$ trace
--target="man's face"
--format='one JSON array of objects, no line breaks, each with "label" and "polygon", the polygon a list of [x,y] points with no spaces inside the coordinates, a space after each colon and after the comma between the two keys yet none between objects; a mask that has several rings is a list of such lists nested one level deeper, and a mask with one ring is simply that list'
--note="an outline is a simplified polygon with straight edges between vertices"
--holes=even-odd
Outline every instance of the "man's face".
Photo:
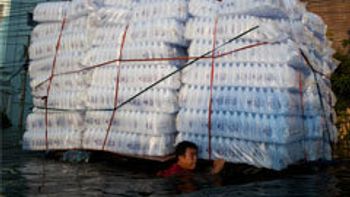
[{"label": "man's face", "polygon": [[197,150],[192,148],[187,148],[185,153],[186,154],[179,156],[179,163],[183,169],[191,170],[195,169],[197,160]]}]

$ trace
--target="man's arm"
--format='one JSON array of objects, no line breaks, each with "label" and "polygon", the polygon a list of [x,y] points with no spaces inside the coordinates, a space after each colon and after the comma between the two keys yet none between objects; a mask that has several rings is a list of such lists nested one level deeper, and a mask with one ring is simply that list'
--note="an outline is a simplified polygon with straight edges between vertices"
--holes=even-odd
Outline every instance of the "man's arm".
[{"label": "man's arm", "polygon": [[223,169],[224,168],[225,160],[221,159],[216,159],[218,160],[214,160],[212,169],[210,173],[211,174],[213,175],[216,174],[220,173]]}]

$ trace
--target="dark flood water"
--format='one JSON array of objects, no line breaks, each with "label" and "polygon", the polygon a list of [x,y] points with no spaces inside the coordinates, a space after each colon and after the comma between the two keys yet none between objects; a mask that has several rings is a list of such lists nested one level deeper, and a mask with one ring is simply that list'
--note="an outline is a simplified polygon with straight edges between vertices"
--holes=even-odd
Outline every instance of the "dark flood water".
[{"label": "dark flood water", "polygon": [[275,172],[237,165],[227,166],[226,174],[216,177],[206,175],[202,173],[192,177],[184,177],[165,179],[156,177],[154,172],[162,166],[156,162],[147,162],[136,160],[109,159],[110,155],[94,159],[89,163],[69,163],[53,159],[45,158],[42,153],[23,152],[18,142],[19,136],[15,136],[13,131],[4,131],[2,138],[1,183],[1,194],[5,196],[173,196],[177,195],[201,197],[210,196],[328,196],[350,196],[350,160],[343,156],[331,162],[295,166],[281,172]]}]

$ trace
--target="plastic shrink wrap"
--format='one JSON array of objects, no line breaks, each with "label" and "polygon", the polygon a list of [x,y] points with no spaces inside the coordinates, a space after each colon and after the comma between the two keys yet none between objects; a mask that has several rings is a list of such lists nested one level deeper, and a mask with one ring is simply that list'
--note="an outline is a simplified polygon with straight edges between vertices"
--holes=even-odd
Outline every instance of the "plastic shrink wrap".
[{"label": "plastic shrink wrap", "polygon": [[[57,149],[75,148],[106,151],[133,155],[164,156],[173,152],[173,145],[183,140],[194,141],[199,147],[199,157],[205,159],[221,158],[233,163],[245,163],[259,167],[280,170],[302,159],[310,161],[331,158],[330,142],[337,140],[337,131],[334,122],[336,118],[333,108],[337,99],[332,92],[329,78],[338,64],[332,57],[334,53],[330,42],[326,37],[326,26],[320,17],[307,11],[304,4],[297,0],[227,0],[223,1],[209,0],[74,0],[69,2],[40,3],[34,11],[34,18],[40,24],[33,30],[30,51],[30,80],[35,108],[27,120],[27,130],[24,136],[24,149],[35,150]],[[260,27],[216,51],[213,59],[209,56],[201,59],[179,73],[167,79],[113,113],[114,108],[159,79],[176,70],[185,63],[184,58],[200,56],[213,49],[213,36],[217,46],[255,26]],[[306,62],[301,53],[301,49],[308,58],[313,70]],[[56,52],[57,41],[62,32],[60,47]],[[181,60],[164,60],[164,58],[182,57]],[[63,19],[67,21],[61,33]],[[44,108],[49,108],[46,116]],[[219,56],[229,52],[233,54]],[[209,109],[210,99],[213,105]],[[241,48],[245,50],[232,52]]]},{"label": "plastic shrink wrap", "polygon": [[[102,8],[95,17],[96,34],[92,39],[93,46],[82,63],[90,66],[121,58],[127,60],[133,60],[137,59],[142,61],[130,61],[114,62],[98,69],[94,69],[87,93],[87,108],[100,108],[110,109],[122,103],[148,86],[176,69],[180,66],[181,61],[154,61],[153,58],[164,58],[186,56],[185,25],[188,14],[186,0],[147,0],[134,2],[132,6],[107,6]],[[87,128],[83,136],[83,147],[89,149],[101,149],[105,143],[104,149],[111,152],[127,154],[155,156],[164,156],[173,152],[176,131],[175,124],[176,114],[179,109],[177,98],[180,85],[180,75],[175,76],[167,80],[138,97],[117,111],[112,121],[112,113],[108,111],[87,113]],[[110,131],[106,129],[111,122]],[[90,122],[94,122],[94,126],[89,126]],[[99,17],[103,13],[105,17]]]},{"label": "plastic shrink wrap", "polygon": [[[119,110],[112,116],[114,107],[125,101],[146,87],[178,68],[184,61],[137,61],[119,62],[118,59],[147,59],[186,56],[185,24],[188,17],[188,1],[184,0],[140,1],[127,0],[115,1],[74,0],[70,2],[60,2],[39,4],[34,12],[34,19],[41,23],[33,30],[30,51],[31,64],[30,69],[31,85],[34,105],[41,110],[35,110],[27,119],[27,130],[24,136],[25,143],[24,148],[30,150],[63,149],[77,148],[92,150],[102,150],[117,153],[136,155],[159,156],[164,156],[173,152],[176,132],[175,124],[176,114],[179,110],[178,101],[178,91],[180,87],[180,74],[176,75],[137,98]],[[62,119],[72,111],[79,111],[73,114],[79,117],[80,122],[79,128],[74,125],[68,126],[62,123]],[[59,130],[54,126],[50,126],[54,123],[59,124]],[[71,142],[74,136],[75,143],[71,145],[66,145]],[[96,68],[88,69],[99,64],[105,64]],[[49,108],[49,114],[45,115],[45,108]],[[62,20],[66,21],[61,32]],[[61,42],[57,41],[62,33]],[[54,60],[56,66],[52,72]],[[50,80],[53,72],[54,77]]]},{"label": "plastic shrink wrap", "polygon": [[[177,139],[177,143],[184,140],[192,141],[199,145],[199,154],[202,159],[223,159],[236,163],[245,163],[259,167],[280,170],[303,159],[310,161],[331,158],[330,142],[336,139],[337,132],[331,118],[335,101],[328,78],[337,66],[337,62],[331,58],[334,52],[325,36],[326,26],[319,17],[306,11],[304,4],[298,1],[288,0],[263,0],[259,1],[241,0],[229,0],[220,2],[215,0],[189,0],[189,11],[192,16],[187,23],[185,37],[191,41],[188,50],[189,56],[198,56],[213,49],[213,38],[216,37],[216,46],[253,27],[260,26],[257,30],[250,33],[215,51],[215,55],[223,54],[247,46],[252,46],[247,49],[219,58],[205,58],[198,61],[195,65],[184,70],[181,79],[183,83],[179,95],[180,112],[177,117],[177,128],[179,132]],[[314,74],[302,56],[300,50],[304,51],[311,63],[318,72],[315,79]],[[319,86],[324,109],[321,104],[316,82]],[[258,43],[268,43],[261,45],[254,45]],[[211,109],[209,103],[211,99],[212,105]]]},{"label": "plastic shrink wrap", "polygon": [[[82,134],[85,128],[84,123],[85,115],[81,112],[73,110],[85,109],[85,90],[87,86],[86,79],[87,75],[83,73],[78,73],[71,75],[65,75],[55,76],[70,71],[78,70],[82,68],[80,62],[89,48],[90,26],[88,17],[88,13],[93,11],[99,7],[97,1],[89,1],[75,0],[71,2],[51,2],[39,4],[34,11],[34,19],[39,23],[32,32],[31,43],[29,50],[30,62],[29,70],[30,78],[30,84],[32,91],[34,107],[33,112],[27,117],[27,128],[23,138],[23,148],[29,150],[51,150],[78,149],[82,148],[81,144]],[[56,109],[70,109],[65,111]]]}]

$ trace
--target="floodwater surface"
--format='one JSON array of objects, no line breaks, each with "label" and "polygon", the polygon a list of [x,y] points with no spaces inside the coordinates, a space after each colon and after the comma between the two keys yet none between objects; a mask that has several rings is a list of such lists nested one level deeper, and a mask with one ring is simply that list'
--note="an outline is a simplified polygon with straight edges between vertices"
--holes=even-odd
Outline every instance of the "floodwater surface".
[{"label": "floodwater surface", "polygon": [[3,131],[1,170],[1,194],[8,196],[132,196],[191,196],[195,197],[216,196],[330,196],[350,196],[350,160],[344,158],[339,158],[332,162],[298,165],[281,172],[269,171],[246,166],[228,165],[226,173],[220,176],[210,176],[203,173],[189,177],[160,178],[155,176],[155,172],[164,166],[159,163],[132,159],[110,159],[111,155],[107,154],[102,157],[96,158],[88,163],[70,163],[44,157],[43,153],[22,152],[18,135],[14,135],[14,131]]}]

